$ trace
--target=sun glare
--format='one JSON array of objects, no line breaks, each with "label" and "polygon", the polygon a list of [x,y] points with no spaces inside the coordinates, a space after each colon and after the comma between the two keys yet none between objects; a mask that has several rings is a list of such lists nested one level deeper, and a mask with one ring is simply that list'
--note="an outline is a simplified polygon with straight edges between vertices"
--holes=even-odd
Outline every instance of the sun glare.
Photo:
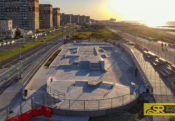
[{"label": "sun glare", "polygon": [[174,8],[175,1],[173,0],[109,0],[110,2],[110,7],[115,13],[116,14],[123,16],[125,19],[126,20],[140,20],[144,21],[146,25],[151,26],[161,26],[165,25],[166,21],[170,21],[175,20],[175,13],[174,15],[175,7]]},{"label": "sun glare", "polygon": [[164,26],[166,25],[166,21],[162,21],[152,20],[146,20],[148,21],[143,21],[143,25],[144,24],[150,27]]}]

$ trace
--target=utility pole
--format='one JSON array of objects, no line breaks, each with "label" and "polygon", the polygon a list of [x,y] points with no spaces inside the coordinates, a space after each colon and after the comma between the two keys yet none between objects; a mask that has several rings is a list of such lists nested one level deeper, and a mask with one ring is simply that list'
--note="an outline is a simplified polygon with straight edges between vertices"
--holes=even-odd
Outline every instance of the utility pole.
[{"label": "utility pole", "polygon": [[22,73],[21,75],[22,71],[22,69],[21,71],[22,67],[22,61],[21,48],[21,40],[23,39],[19,39],[19,65],[18,69],[19,67],[19,73],[18,78],[20,81],[21,78]]},{"label": "utility pole", "polygon": [[21,45],[23,39],[19,39],[19,60],[18,73],[18,81],[21,80],[20,84],[21,83],[22,90],[21,93],[21,97],[23,97],[24,85],[24,83],[22,79],[21,81],[22,77],[22,71],[23,67],[22,62],[22,58]]},{"label": "utility pole", "polygon": [[62,30],[62,40],[64,44],[64,27]]}]

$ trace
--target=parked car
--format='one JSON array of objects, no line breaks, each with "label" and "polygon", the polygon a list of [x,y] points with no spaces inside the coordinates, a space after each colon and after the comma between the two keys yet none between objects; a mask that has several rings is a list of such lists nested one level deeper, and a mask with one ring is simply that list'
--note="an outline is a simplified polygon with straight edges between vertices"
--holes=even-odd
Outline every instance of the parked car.
[{"label": "parked car", "polygon": [[10,45],[14,44],[15,42],[16,41],[12,40],[10,41]]},{"label": "parked car", "polygon": [[2,43],[4,47],[5,46],[8,44],[5,42]]},{"label": "parked car", "polygon": [[10,41],[8,41],[7,40],[6,45],[10,45]]}]

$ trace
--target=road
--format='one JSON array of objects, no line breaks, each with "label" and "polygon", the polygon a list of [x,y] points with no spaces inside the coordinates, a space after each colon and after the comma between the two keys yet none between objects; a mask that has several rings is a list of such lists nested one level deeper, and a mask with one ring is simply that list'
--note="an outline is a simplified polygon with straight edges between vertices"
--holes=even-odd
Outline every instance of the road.
[{"label": "road", "polygon": [[[47,41],[47,43],[42,43],[37,46],[34,47],[30,49],[23,52],[22,53],[22,60],[23,60],[35,53],[39,50],[40,50],[45,47],[49,45],[49,43],[59,42],[57,41],[63,38],[66,38],[64,37],[70,33],[68,32],[67,32],[62,35],[56,37]],[[0,62],[0,73],[4,72],[6,70],[19,62],[19,55],[16,55],[4,61]]]},{"label": "road", "polygon": [[15,106],[15,104],[19,103],[21,95],[22,90],[22,86],[23,84],[25,85],[29,82],[32,77],[36,72],[48,58],[49,56],[63,44],[63,41],[58,42],[60,43],[56,43],[53,45],[48,46],[50,47],[44,47],[48,50],[44,54],[40,56],[36,59],[33,60],[33,63],[29,64],[29,66],[23,71],[22,75],[22,79],[20,81],[12,83],[12,85],[11,85],[5,90],[3,92],[0,96],[0,118],[1,116],[0,121],[2,120],[3,121],[7,116],[7,107],[13,108],[11,107]]},{"label": "road", "polygon": [[[19,44],[20,40],[15,40],[15,43],[11,44],[12,45],[8,45],[1,47],[0,45],[0,52],[4,51],[17,47],[19,47]],[[23,43],[23,44],[31,42],[44,37],[46,37],[44,35],[40,35],[39,37],[38,35],[36,39],[34,38],[23,38],[21,43]],[[46,32],[40,32],[43,33],[48,34],[46,36],[59,32],[61,32],[65,29],[63,28],[59,28],[61,29],[58,29],[54,31],[48,32],[50,31]],[[41,34],[39,33],[34,33],[37,34]]]},{"label": "road", "polygon": [[[47,43],[43,43],[26,51],[22,53],[22,60],[23,58],[22,63],[24,69],[30,62],[31,62],[32,58],[37,58],[38,55],[37,54],[38,51],[41,50],[46,47],[50,47],[49,46],[54,44],[60,42],[59,40],[63,38],[65,37],[63,36],[68,36],[66,35],[70,33],[68,32],[64,34],[65,35],[55,37],[55,38],[48,40]],[[1,64],[1,68],[5,68],[3,67],[9,68],[8,70],[8,71],[4,73],[4,72],[0,74],[0,82],[4,80],[4,79],[7,80],[9,79],[7,78],[9,78],[17,72],[17,66],[19,66],[19,55],[15,55],[17,56],[14,56],[10,58],[5,61],[0,63]],[[39,53],[41,54],[45,53],[44,51],[47,51],[47,49],[45,50],[43,50],[43,52]],[[31,55],[33,56],[35,57],[31,57]],[[10,66],[14,65],[13,67]],[[10,68],[8,67],[12,67]]]},{"label": "road", "polygon": [[157,42],[146,39],[139,36],[133,35],[133,34],[118,30],[115,28],[108,28],[113,32],[119,34],[120,36],[126,40],[132,41],[141,45],[150,50],[154,53],[160,57],[161,57],[173,64],[175,64],[175,49],[171,48],[172,47],[166,46],[164,44],[163,48],[161,42]]}]

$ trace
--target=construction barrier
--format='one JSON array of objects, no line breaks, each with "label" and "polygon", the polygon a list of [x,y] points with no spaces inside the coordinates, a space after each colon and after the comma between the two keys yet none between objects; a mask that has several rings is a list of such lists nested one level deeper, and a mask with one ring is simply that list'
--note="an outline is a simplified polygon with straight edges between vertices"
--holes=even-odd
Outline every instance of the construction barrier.
[{"label": "construction barrier", "polygon": [[42,106],[37,108],[36,108],[27,112],[20,115],[7,120],[5,121],[28,121],[32,119],[34,117],[40,116],[43,115],[46,117],[50,118],[51,116],[51,111],[48,107],[44,106]]}]

